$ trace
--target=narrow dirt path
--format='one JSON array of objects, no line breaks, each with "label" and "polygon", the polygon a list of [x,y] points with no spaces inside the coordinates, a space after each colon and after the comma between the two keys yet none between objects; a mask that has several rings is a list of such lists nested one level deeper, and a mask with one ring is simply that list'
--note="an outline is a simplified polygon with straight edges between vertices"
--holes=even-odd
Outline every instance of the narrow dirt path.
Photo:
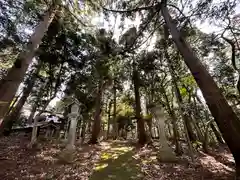
[{"label": "narrow dirt path", "polygon": [[141,171],[140,163],[142,162],[135,157],[136,150],[129,144],[125,142],[113,141],[115,142],[102,143],[101,145],[106,148],[105,150],[101,152],[99,161],[95,164],[94,170],[92,175],[90,176],[90,180],[100,180],[98,179],[110,180],[114,179],[115,180],[121,180],[142,179],[144,175]]}]

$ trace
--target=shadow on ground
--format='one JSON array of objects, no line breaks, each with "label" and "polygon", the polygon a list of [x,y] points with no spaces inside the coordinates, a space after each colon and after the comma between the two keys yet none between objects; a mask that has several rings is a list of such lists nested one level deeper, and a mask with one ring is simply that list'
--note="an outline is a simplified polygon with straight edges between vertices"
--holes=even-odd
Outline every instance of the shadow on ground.
[{"label": "shadow on ground", "polygon": [[57,156],[65,146],[61,143],[53,141],[40,142],[38,148],[30,150],[26,148],[31,138],[20,135],[13,134],[12,136],[0,138],[0,180],[46,180],[48,179],[61,180],[129,180],[133,179],[140,180],[170,180],[228,180],[233,179],[234,175],[233,158],[228,150],[221,151],[217,149],[208,154],[201,152],[195,154],[195,162],[191,162],[191,160],[187,153],[180,157],[183,160],[176,163],[159,163],[157,156],[158,150],[151,147],[136,148],[134,143],[126,141],[104,141],[97,145],[77,145],[76,153],[74,162],[70,164],[65,164],[59,163]]},{"label": "shadow on ground", "polygon": [[134,147],[127,146],[123,143],[119,143],[113,142],[110,146],[106,151],[102,152],[101,157],[98,163],[95,164],[94,170],[92,174],[89,179],[92,180],[97,180],[101,179],[108,180],[122,180],[141,179],[143,175],[141,173],[140,165],[140,161],[138,160],[134,157],[136,151],[132,148]]}]

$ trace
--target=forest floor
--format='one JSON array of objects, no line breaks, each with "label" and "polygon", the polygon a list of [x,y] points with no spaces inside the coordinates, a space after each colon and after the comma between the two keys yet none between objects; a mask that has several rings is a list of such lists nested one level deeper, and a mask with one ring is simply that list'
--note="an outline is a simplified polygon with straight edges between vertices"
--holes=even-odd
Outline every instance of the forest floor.
[{"label": "forest floor", "polygon": [[234,179],[234,162],[232,156],[226,148],[221,148],[209,151],[211,155],[200,152],[196,152],[194,164],[189,157],[185,155],[180,157],[177,163],[160,163],[157,158],[157,149],[148,147],[138,148],[132,143],[124,141],[106,141],[102,142],[98,145],[77,145],[74,163],[64,164],[58,159],[59,153],[63,150],[64,146],[53,141],[49,142],[41,142],[37,148],[31,149],[26,148],[30,138],[23,135],[13,135],[12,136],[0,138],[0,180],[88,180],[128,180],[133,179],[138,180],[163,180],[167,179],[172,180],[214,180]]}]

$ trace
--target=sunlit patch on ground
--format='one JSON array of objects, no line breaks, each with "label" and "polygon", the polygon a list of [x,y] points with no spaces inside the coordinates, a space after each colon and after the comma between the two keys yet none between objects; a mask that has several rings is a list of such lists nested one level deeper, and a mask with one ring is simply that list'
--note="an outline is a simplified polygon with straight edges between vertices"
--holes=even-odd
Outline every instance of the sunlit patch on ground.
[{"label": "sunlit patch on ground", "polygon": [[142,176],[140,169],[140,165],[138,161],[137,160],[133,158],[134,154],[134,152],[133,147],[129,146],[125,144],[118,144],[114,142],[101,154],[99,162],[95,164],[94,170],[92,175],[90,176],[90,180],[105,179],[107,180],[114,179],[118,180],[122,179],[126,180],[135,179],[140,179]]},{"label": "sunlit patch on ground", "polygon": [[98,171],[102,169],[107,167],[109,165],[106,163],[101,163],[103,164],[97,163],[96,162],[94,169],[96,171]]}]

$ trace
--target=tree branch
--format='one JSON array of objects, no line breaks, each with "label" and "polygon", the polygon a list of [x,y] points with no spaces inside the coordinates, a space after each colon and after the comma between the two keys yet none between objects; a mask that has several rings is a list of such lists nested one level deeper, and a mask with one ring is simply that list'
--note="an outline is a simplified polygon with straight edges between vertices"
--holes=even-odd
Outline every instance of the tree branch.
[{"label": "tree branch", "polygon": [[191,28],[193,28],[191,22],[190,23],[190,18],[188,17],[190,17],[194,14],[193,13],[189,16],[187,16],[181,11],[183,10],[181,10],[176,6],[172,4],[168,4],[166,5],[176,9],[176,10],[187,20],[185,21],[189,23]]},{"label": "tree branch", "polygon": [[238,71],[238,69],[236,65],[235,58],[235,45],[233,41],[223,36],[223,34],[220,36],[228,43],[229,43],[232,49],[232,54],[231,61],[232,59],[232,64],[235,70]]},{"label": "tree branch", "polygon": [[126,53],[132,51],[136,49],[136,46],[134,49],[133,47],[136,41],[140,36],[143,31],[145,31],[145,30],[149,24],[155,16],[157,13],[158,15],[159,10],[157,10],[157,11],[153,13],[151,17],[145,25],[144,27],[140,29],[138,34],[135,39],[130,46],[126,48],[126,47],[120,52],[118,53],[124,56]]},{"label": "tree branch", "polygon": [[119,10],[109,9],[104,7],[100,5],[101,6],[103,10],[117,13],[124,13],[135,12],[145,10],[149,10],[149,9],[157,7],[157,5],[143,7],[133,8],[135,9],[123,10]]},{"label": "tree branch", "polygon": [[150,39],[148,38],[151,38],[155,31],[161,27],[164,23],[163,21],[162,23],[155,27],[154,28],[153,30],[149,35],[141,44],[136,47],[131,49],[132,50],[134,50],[140,47],[144,44]]},{"label": "tree branch", "polygon": [[85,27],[86,27],[88,26],[84,23],[83,22],[82,20],[81,20],[73,13],[71,11],[68,7],[63,5],[62,7],[70,13],[79,23]]}]

